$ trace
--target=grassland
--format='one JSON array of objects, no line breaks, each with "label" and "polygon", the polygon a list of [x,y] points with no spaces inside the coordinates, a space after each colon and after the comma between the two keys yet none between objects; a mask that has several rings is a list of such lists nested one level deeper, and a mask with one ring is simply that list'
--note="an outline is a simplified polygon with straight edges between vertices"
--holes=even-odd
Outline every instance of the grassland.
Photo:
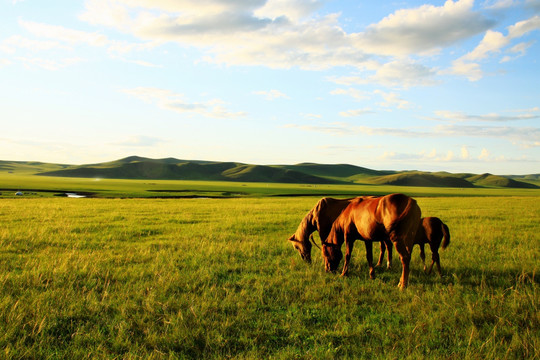
[{"label": "grassland", "polygon": [[380,195],[396,192],[405,192],[412,196],[539,196],[540,191],[536,189],[504,188],[491,187],[477,188],[451,188],[433,187],[376,185],[364,184],[292,184],[219,181],[140,180],[124,179],[106,179],[35,176],[31,174],[13,174],[0,172],[0,198],[14,198],[16,192],[20,190],[29,198],[43,197],[64,196],[66,192],[82,193],[92,197],[105,198],[174,198],[207,197],[215,198],[232,197],[298,196],[339,196]]},{"label": "grassland", "polygon": [[31,175],[51,177],[147,180],[167,180],[257,183],[306,184],[373,185],[443,187],[466,188],[490,188],[494,187],[505,188],[539,189],[538,174],[501,176],[490,174],[480,174],[439,172],[435,173],[419,171],[387,171],[375,170],[347,164],[327,164],[305,163],[293,165],[254,165],[230,162],[194,161],[170,158],[160,159],[153,159],[136,156],[131,156],[119,160],[97,164],[77,165],[54,164],[34,162],[0,161],[0,179],[5,175]]},{"label": "grassland", "polygon": [[[516,190],[474,189],[483,196],[463,197],[457,189],[438,190],[413,188],[425,196],[417,198],[425,216],[438,216],[449,225],[453,238],[449,248],[441,253],[443,277],[423,275],[416,248],[409,289],[402,292],[396,287],[401,269],[378,270],[376,280],[369,280],[363,245],[356,246],[348,279],[324,272],[320,254],[314,254],[314,264],[306,265],[286,240],[319,197],[251,197],[228,199],[76,199],[34,196],[30,198],[0,199],[0,359],[77,359],[92,358],[115,359],[339,359],[410,359],[429,358],[460,359],[540,359],[540,322],[538,284],[540,209],[538,191]],[[195,190],[222,189],[219,183],[155,183],[165,191],[173,186]],[[122,195],[126,183],[103,186],[101,181],[88,185],[88,192],[104,188]],[[262,185],[253,193],[287,194],[291,187]],[[63,190],[68,186],[81,187],[77,179],[58,179],[64,183],[46,185]],[[131,182],[131,192],[146,193],[144,182]],[[315,191],[360,192],[366,188],[355,187],[350,190],[326,188]],[[387,187],[372,187],[373,191],[393,191]],[[237,184],[226,192],[242,190],[242,184]]]}]

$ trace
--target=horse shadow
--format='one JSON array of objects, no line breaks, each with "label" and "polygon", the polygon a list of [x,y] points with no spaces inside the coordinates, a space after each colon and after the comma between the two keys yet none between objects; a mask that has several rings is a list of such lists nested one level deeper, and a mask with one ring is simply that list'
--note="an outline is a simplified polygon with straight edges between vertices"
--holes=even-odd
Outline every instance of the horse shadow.
[{"label": "horse shadow", "polygon": [[[515,268],[501,269],[488,268],[480,266],[476,267],[468,266],[456,266],[451,264],[443,265],[441,277],[435,271],[430,274],[425,273],[421,262],[411,261],[411,287],[415,284],[421,284],[426,287],[449,286],[460,286],[471,289],[486,288],[503,291],[518,285],[531,285],[538,286],[540,282],[540,277],[533,271],[526,271],[522,269]],[[390,269],[385,266],[379,266],[375,268],[376,274],[376,278],[383,283],[390,283],[395,282],[397,277],[401,272],[401,266],[395,263]],[[352,264],[350,276],[357,276],[369,280],[368,267],[366,261],[358,263]]]}]

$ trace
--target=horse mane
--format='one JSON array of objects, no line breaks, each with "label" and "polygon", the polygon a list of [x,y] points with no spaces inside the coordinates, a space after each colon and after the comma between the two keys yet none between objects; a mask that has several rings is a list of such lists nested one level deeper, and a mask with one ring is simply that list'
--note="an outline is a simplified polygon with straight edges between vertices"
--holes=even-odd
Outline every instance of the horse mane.
[{"label": "horse mane", "polygon": [[315,207],[310,210],[305,216],[300,223],[296,231],[294,236],[296,240],[301,241],[306,241],[311,233],[316,230],[317,225],[313,223],[315,218],[316,218],[315,214],[318,210],[319,204],[322,200],[320,200]]},{"label": "horse mane", "polygon": [[342,213],[333,223],[330,231],[325,239],[321,239],[322,245],[341,247],[344,241],[343,232],[344,234],[344,227],[343,220],[348,218]]}]

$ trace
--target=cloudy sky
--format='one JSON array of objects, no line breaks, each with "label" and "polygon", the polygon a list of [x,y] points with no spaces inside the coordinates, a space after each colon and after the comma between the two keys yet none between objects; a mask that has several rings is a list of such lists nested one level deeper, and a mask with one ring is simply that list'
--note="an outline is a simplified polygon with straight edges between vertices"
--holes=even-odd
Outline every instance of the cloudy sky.
[{"label": "cloudy sky", "polygon": [[108,161],[131,155],[239,162],[256,164],[347,163],[376,169],[417,170],[509,174],[540,173],[540,0],[369,1],[347,0],[0,0],[0,159],[82,164]]}]

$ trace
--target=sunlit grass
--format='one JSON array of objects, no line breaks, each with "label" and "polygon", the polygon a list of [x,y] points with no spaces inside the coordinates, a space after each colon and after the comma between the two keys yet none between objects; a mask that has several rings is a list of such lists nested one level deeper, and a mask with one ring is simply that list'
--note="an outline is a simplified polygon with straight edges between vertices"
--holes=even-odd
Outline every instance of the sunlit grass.
[{"label": "sunlit grass", "polygon": [[163,180],[96,179],[88,178],[69,178],[11,174],[4,172],[0,172],[0,198],[14,198],[16,191],[23,190],[25,197],[51,197],[63,195],[67,192],[88,194],[93,197],[106,198],[174,198],[207,197],[213,198],[232,197],[291,196],[336,196],[349,197],[361,195],[382,195],[399,192],[404,192],[411,196],[536,196],[540,193],[539,189],[479,188],[452,188],[374,185],[361,184],[319,185],[240,182]]},{"label": "sunlit grass", "polygon": [[0,358],[155,358],[254,358],[300,359],[369,358],[450,358],[454,359],[503,358],[519,359],[540,357],[538,276],[540,204],[537,197],[417,198],[424,216],[437,216],[450,226],[452,238],[449,248],[441,253],[443,277],[422,274],[417,248],[414,252],[410,286],[405,292],[398,291],[399,260],[391,270],[377,269],[377,278],[370,281],[362,243],[356,245],[348,279],[324,272],[320,254],[315,252],[312,266],[306,265],[286,240],[318,197],[282,198],[216,199],[79,199],[56,198],[0,200],[0,350]]}]

